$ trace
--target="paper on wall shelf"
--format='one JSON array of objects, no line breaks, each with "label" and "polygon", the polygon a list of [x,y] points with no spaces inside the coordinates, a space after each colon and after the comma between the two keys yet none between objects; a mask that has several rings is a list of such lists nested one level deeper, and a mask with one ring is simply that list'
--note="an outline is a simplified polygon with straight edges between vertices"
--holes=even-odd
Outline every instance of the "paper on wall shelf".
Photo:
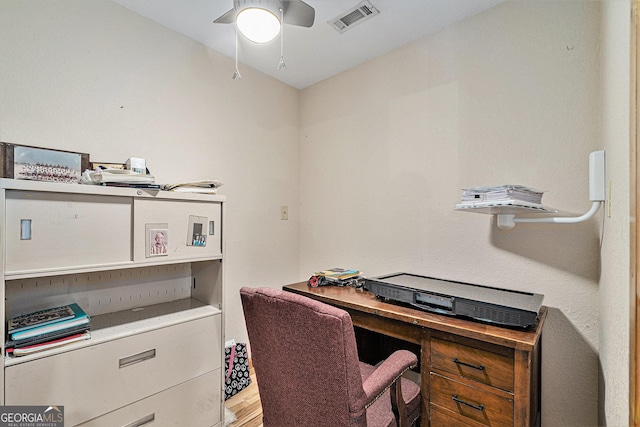
[{"label": "paper on wall shelf", "polygon": [[514,201],[518,201],[540,204],[544,192],[532,188],[521,185],[507,184],[508,185],[493,186],[475,187],[463,190],[461,201],[466,202]]},{"label": "paper on wall shelf", "polygon": [[463,211],[484,213],[493,215],[496,214],[509,214],[516,215],[525,211],[532,213],[553,213],[558,211],[542,204],[542,198],[543,192],[522,185],[507,184],[507,185],[479,187],[464,189],[460,203],[456,204],[455,209]]}]

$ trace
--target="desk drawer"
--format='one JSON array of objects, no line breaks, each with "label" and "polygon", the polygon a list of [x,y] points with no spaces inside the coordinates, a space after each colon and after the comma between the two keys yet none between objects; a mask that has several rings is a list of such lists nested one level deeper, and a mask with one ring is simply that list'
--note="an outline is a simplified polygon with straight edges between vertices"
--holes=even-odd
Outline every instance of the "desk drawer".
[{"label": "desk drawer", "polygon": [[441,376],[431,372],[430,379],[430,400],[432,405],[446,409],[461,417],[484,425],[497,426],[513,426],[513,401],[496,395]]},{"label": "desk drawer", "polygon": [[513,384],[514,372],[514,362],[513,358],[445,340],[433,337],[431,341],[431,363],[432,367],[454,375],[480,382],[500,389],[512,392],[514,388]]},{"label": "desk drawer", "polygon": [[221,422],[221,389],[220,384],[221,376],[220,369],[189,381],[105,415],[82,424],[81,427],[141,426],[146,425],[168,426],[172,425],[179,426],[202,427],[215,425]]},{"label": "desk drawer", "polygon": [[457,414],[432,404],[430,407],[430,426],[437,427],[482,427],[485,425],[466,418],[462,417]]},{"label": "desk drawer", "polygon": [[5,404],[10,405],[46,405],[53,404],[65,406],[65,418],[69,425],[75,425],[199,376],[221,367],[221,315],[216,315],[72,351],[11,366],[6,369]]}]

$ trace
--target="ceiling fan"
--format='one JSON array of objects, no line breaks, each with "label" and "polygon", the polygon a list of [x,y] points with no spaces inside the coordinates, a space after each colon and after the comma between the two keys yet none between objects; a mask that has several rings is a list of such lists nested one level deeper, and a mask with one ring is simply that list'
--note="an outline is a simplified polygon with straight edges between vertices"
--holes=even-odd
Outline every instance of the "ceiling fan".
[{"label": "ceiling fan", "polygon": [[[277,36],[283,23],[303,27],[311,27],[315,19],[315,9],[301,0],[233,0],[233,8],[215,20],[214,23],[231,23],[236,22],[241,33],[251,40],[257,43],[264,43],[270,41]],[[264,29],[266,35],[261,35]]]}]

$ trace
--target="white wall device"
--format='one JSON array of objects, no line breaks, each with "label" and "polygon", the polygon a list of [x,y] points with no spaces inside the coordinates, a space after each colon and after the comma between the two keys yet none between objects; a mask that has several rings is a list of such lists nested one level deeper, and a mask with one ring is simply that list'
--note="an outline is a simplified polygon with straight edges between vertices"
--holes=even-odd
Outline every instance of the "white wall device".
[{"label": "white wall device", "polygon": [[590,200],[593,202],[590,210],[586,213],[577,217],[538,217],[534,218],[516,217],[512,214],[498,214],[497,223],[498,227],[503,228],[513,228],[516,223],[577,223],[585,221],[592,217],[598,210],[600,206],[606,199],[606,193],[605,154],[605,150],[590,152],[589,161],[589,190]]}]

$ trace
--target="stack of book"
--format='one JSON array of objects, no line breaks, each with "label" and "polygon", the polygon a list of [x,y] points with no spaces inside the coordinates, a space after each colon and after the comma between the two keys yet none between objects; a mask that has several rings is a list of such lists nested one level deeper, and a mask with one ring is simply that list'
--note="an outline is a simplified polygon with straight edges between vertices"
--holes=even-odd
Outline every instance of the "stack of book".
[{"label": "stack of book", "polygon": [[334,268],[333,269],[318,271],[310,278],[308,282],[309,286],[314,287],[330,285],[343,286],[349,286],[360,287],[364,280],[361,272],[357,270]]},{"label": "stack of book", "polygon": [[90,338],[90,318],[76,303],[72,304],[43,310],[19,316],[8,320],[7,325],[8,339],[5,346],[7,355],[20,356],[26,355]]}]

